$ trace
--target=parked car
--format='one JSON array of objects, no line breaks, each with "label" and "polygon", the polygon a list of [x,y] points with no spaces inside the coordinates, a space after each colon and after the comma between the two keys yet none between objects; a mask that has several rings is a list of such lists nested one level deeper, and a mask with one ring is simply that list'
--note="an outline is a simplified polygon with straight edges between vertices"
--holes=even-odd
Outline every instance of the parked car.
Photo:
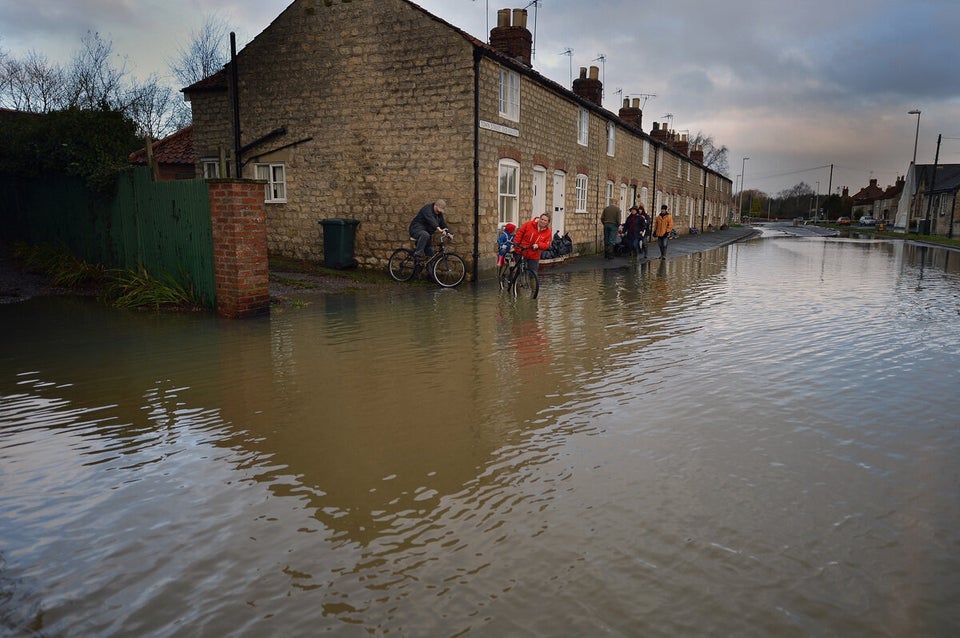
[{"label": "parked car", "polygon": [[849,217],[842,216],[844,217],[839,217],[837,220],[837,224],[840,225],[851,225],[852,221]]},{"label": "parked car", "polygon": [[871,216],[862,216],[859,220],[859,224],[865,226],[873,226],[877,223],[875,219]]}]

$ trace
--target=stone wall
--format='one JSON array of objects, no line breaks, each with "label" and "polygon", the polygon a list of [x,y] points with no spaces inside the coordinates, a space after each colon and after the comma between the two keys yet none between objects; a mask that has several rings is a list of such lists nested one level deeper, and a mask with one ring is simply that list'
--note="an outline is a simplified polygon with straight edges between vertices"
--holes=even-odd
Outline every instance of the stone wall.
[{"label": "stone wall", "polygon": [[[360,219],[354,251],[361,266],[382,267],[395,247],[408,240],[407,225],[423,203],[446,198],[455,233],[465,237],[469,232],[463,221],[472,221],[472,48],[464,38],[403,1],[387,0],[380,2],[294,2],[239,54],[242,139],[245,145],[282,126],[287,132],[245,152],[244,177],[252,177],[255,162],[285,162],[287,203],[267,203],[268,250],[287,256],[322,261],[322,218]],[[222,120],[229,112],[215,96],[195,96],[195,129],[215,110]],[[197,137],[202,148],[231,147],[230,129],[218,124]]]},{"label": "stone wall", "polygon": [[[498,213],[499,160],[510,157],[520,163],[520,216],[533,216],[533,166],[546,168],[546,209],[552,213],[554,171],[565,173],[565,229],[582,253],[599,250],[599,212],[605,204],[604,191],[608,179],[614,182],[616,199],[621,185],[650,189],[650,209],[655,201],[654,186],[672,199],[681,194],[703,198],[698,171],[691,182],[676,177],[676,162],[689,162],[666,143],[655,141],[604,108],[581,101],[570,92],[519,63],[502,57],[405,0],[296,0],[239,54],[242,143],[247,146],[281,127],[284,132],[253,145],[244,155],[244,177],[253,177],[256,162],[283,162],[286,173],[287,202],[266,204],[268,249],[281,255],[318,261],[323,260],[322,218],[359,219],[354,255],[362,267],[383,268],[395,246],[408,242],[407,224],[422,205],[440,198],[447,200],[447,219],[458,239],[453,248],[482,269],[494,266]],[[209,156],[219,147],[232,149],[231,97],[225,82],[223,90],[192,94],[197,152]],[[519,123],[499,117],[499,81],[501,65],[521,73],[521,113]],[[577,118],[580,107],[590,109],[589,146],[577,144]],[[577,173],[590,178],[586,211],[575,212]],[[655,152],[651,147],[649,167],[641,163],[644,139],[665,153],[663,170],[654,175]],[[479,52],[479,127],[474,126],[474,51]],[[616,153],[608,157],[606,123],[616,125]],[[731,196],[710,188],[707,198],[729,202]],[[474,199],[474,174],[478,179],[479,199]],[[479,147],[475,174],[474,139]]]}]

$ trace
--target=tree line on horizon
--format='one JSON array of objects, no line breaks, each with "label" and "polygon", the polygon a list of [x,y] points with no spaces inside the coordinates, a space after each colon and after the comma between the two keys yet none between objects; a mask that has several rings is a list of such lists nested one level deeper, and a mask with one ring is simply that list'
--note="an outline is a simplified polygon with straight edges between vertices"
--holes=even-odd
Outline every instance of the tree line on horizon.
[{"label": "tree line on horizon", "polygon": [[[141,138],[160,139],[190,124],[191,114],[189,105],[175,88],[166,83],[155,72],[142,81],[127,69],[126,59],[115,53],[112,41],[106,40],[97,32],[88,31],[81,39],[79,47],[67,64],[51,62],[43,53],[32,50],[18,57],[0,47],[0,108],[26,113],[43,114],[72,110],[114,112],[121,114],[132,122]],[[228,29],[224,20],[215,14],[206,17],[201,27],[192,33],[189,45],[179,48],[176,56],[167,63],[170,76],[184,88],[218,71],[228,60],[226,45]]]}]

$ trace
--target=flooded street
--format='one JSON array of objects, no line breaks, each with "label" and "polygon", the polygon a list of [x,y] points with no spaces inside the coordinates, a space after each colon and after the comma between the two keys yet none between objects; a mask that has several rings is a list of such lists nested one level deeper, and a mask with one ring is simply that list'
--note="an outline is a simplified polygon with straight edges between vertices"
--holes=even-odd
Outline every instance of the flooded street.
[{"label": "flooded street", "polygon": [[946,636],[960,633],[960,308],[960,253],[896,242],[834,238],[772,238],[625,268],[545,272],[537,301],[513,300],[489,284],[452,290],[400,284],[383,293],[301,296],[306,303],[256,320],[228,321],[209,316],[116,312],[88,299],[40,298],[0,308],[0,634],[36,636],[146,635],[155,636],[380,636]]}]

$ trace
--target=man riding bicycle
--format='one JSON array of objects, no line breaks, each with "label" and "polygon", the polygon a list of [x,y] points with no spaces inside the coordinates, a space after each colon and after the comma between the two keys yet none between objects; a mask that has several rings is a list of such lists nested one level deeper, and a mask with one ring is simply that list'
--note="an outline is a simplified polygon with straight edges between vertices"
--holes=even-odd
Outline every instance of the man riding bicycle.
[{"label": "man riding bicycle", "polygon": [[416,240],[415,257],[422,259],[428,259],[433,253],[431,242],[433,232],[449,232],[443,214],[445,210],[445,202],[442,198],[433,203],[429,203],[422,207],[411,223],[409,229],[409,235]]}]

